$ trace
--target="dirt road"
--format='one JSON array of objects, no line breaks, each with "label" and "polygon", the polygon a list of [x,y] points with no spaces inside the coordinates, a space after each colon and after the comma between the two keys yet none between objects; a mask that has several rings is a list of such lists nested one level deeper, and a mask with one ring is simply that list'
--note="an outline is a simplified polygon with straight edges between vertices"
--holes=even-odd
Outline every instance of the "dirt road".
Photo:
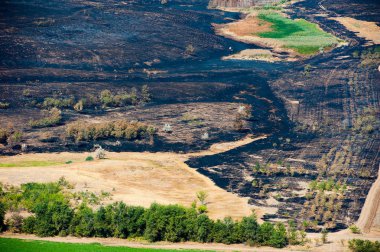
[{"label": "dirt road", "polygon": [[358,222],[357,220],[357,225],[361,230],[362,232],[367,233],[372,233],[377,234],[380,238],[380,165],[379,167],[379,172],[377,180],[373,183],[371,188],[366,198],[365,205],[364,203]]}]

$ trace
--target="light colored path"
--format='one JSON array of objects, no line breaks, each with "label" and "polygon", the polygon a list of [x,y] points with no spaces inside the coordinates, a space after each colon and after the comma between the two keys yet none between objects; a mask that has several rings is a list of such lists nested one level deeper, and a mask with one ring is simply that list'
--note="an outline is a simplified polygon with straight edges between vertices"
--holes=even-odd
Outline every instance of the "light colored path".
[{"label": "light colored path", "polygon": [[377,180],[372,184],[370,191],[369,191],[362,209],[357,225],[360,228],[362,232],[367,233],[372,233],[377,234],[380,238],[380,164],[379,169]]},{"label": "light colored path", "polygon": [[63,237],[38,237],[34,235],[6,233],[0,234],[0,237],[25,239],[73,243],[100,243],[106,246],[124,246],[138,248],[172,249],[185,249],[200,250],[223,251],[244,251],[251,252],[255,251],[260,252],[288,252],[292,251],[296,252],[301,251],[324,252],[351,252],[348,248],[348,240],[355,238],[372,240],[373,241],[380,241],[380,237],[372,235],[355,235],[346,230],[336,233],[328,234],[328,244],[316,244],[314,239],[321,239],[321,234],[308,234],[307,238],[311,238],[311,242],[304,246],[289,246],[283,249],[279,249],[268,247],[251,247],[241,244],[228,245],[216,243],[203,243],[189,242],[177,243],[161,242],[153,243],[130,241],[125,239],[113,238],[93,238]]}]

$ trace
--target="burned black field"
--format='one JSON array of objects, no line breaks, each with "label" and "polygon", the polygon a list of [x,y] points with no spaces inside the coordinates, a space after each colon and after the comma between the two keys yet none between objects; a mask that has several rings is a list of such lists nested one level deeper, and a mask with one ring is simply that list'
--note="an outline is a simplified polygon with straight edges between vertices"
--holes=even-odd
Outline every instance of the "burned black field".
[{"label": "burned black field", "polygon": [[[311,231],[319,231],[324,224],[330,231],[345,228],[357,219],[368,191],[376,176],[380,160],[379,105],[379,47],[366,45],[367,41],[321,14],[338,15],[359,18],[352,10],[355,1],[305,1],[294,4],[286,13],[293,18],[303,18],[319,25],[348,44],[325,53],[295,62],[268,63],[257,61],[223,61],[220,57],[256,46],[238,42],[215,35],[212,23],[225,23],[239,18],[240,14],[207,9],[208,1],[174,0],[163,6],[159,1],[80,1],[4,1],[0,6],[0,102],[5,105],[0,111],[0,125],[2,129],[0,154],[12,155],[24,152],[89,151],[96,143],[111,151],[161,151],[190,152],[207,148],[214,143],[240,139],[249,134],[260,136],[266,134],[267,138],[222,154],[191,159],[187,164],[213,180],[220,187],[250,198],[250,203],[279,210],[265,216],[270,221],[294,219]],[[119,120],[138,121],[144,124],[136,136],[122,138],[114,137],[85,137],[67,133],[68,124],[102,124]],[[379,5],[374,1],[365,1],[360,5],[360,19],[380,23],[378,15]],[[41,120],[53,117],[48,111],[59,106],[59,120],[40,128]],[[156,130],[150,133],[145,127]]]}]

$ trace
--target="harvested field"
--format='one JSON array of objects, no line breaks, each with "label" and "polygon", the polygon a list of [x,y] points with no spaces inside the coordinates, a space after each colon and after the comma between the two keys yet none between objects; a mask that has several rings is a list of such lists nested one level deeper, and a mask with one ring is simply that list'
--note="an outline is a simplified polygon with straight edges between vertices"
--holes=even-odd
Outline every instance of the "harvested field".
[{"label": "harvested field", "polygon": [[[230,150],[266,137],[252,138],[248,137],[240,141],[213,145],[209,150],[191,154],[132,152],[124,152],[118,153],[108,152],[105,160],[84,161],[91,153],[53,153],[27,154],[16,156],[0,158],[0,181],[5,184],[18,185],[29,182],[49,182],[56,181],[62,176],[75,185],[75,189],[79,191],[87,190],[98,193],[103,190],[112,194],[112,201],[122,201],[128,204],[147,207],[154,202],[165,204],[181,204],[188,207],[196,198],[196,192],[203,190],[209,193],[208,204],[209,216],[216,219],[230,216],[236,219],[249,215],[254,208],[247,203],[247,199],[241,198],[234,194],[225,191],[218,187],[209,179],[201,175],[186,165],[185,161],[191,156],[197,156],[212,155]],[[34,164],[42,160],[56,164],[38,166]],[[255,208],[259,217],[264,214],[263,210]],[[3,164],[13,164],[7,167]],[[72,163],[65,164],[68,160]],[[25,166],[28,162],[31,166]]]}]

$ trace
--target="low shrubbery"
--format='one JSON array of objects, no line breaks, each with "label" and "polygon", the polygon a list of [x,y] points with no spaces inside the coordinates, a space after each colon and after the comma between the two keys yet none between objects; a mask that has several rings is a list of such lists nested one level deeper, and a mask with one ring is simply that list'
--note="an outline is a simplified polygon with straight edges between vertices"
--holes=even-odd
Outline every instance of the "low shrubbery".
[{"label": "low shrubbery", "polygon": [[11,145],[19,143],[22,141],[23,134],[22,131],[17,130],[11,127],[6,127],[8,128],[0,128],[0,144],[6,144]]},{"label": "low shrubbery", "polygon": [[129,140],[139,139],[150,135],[154,134],[155,130],[152,126],[148,126],[147,124],[135,121],[119,120],[118,121],[97,123],[74,122],[67,125],[66,132],[66,136],[76,141],[88,141],[107,138],[123,138]]},{"label": "low shrubbery", "polygon": [[[107,89],[103,90],[97,95],[93,95],[89,94],[76,100],[74,97],[65,98],[47,97],[42,101],[35,100],[33,103],[35,106],[46,109],[57,108],[63,109],[64,108],[72,108],[77,111],[82,111],[83,109],[90,108],[101,107],[105,108],[110,107],[116,107],[133,106],[149,102],[151,100],[151,96],[150,91],[147,85],[143,85],[139,92],[136,88],[132,88],[129,92],[126,91],[115,93]],[[0,109],[2,104],[0,103]]]},{"label": "low shrubbery", "polygon": [[379,252],[380,250],[380,242],[376,241],[363,240],[359,239],[354,239],[349,241],[349,248],[354,252]]},{"label": "low shrubbery", "polygon": [[367,108],[354,120],[354,125],[353,130],[357,133],[366,134],[370,134],[378,130],[379,130],[379,126],[380,122],[379,117],[379,113],[380,112],[375,109]]},{"label": "low shrubbery", "polygon": [[57,125],[61,122],[62,118],[61,112],[60,110],[56,108],[52,108],[49,112],[49,116],[45,117],[41,119],[35,120],[30,120],[29,122],[29,126],[31,126],[33,128],[38,128],[49,127]]},{"label": "low shrubbery", "polygon": [[5,109],[9,108],[10,104],[6,102],[0,102],[0,109]]},{"label": "low shrubbery", "polygon": [[[267,222],[259,225],[255,216],[244,217],[241,221],[235,221],[230,218],[214,221],[204,214],[197,211],[196,207],[187,208],[177,205],[162,205],[154,203],[148,208],[129,206],[119,202],[97,208],[88,206],[87,194],[80,197],[80,201],[76,206],[72,203],[78,201],[78,193],[70,193],[67,181],[62,178],[59,182],[46,184],[32,183],[25,184],[18,188],[7,188],[6,192],[0,190],[0,224],[4,227],[4,208],[15,212],[19,209],[25,209],[33,215],[22,219],[18,218],[15,225],[22,232],[35,234],[39,236],[72,235],[82,237],[116,237],[120,238],[141,237],[153,242],[158,241],[165,241],[176,242],[185,241],[230,243],[246,243],[252,245],[266,245],[281,248],[288,244],[291,233],[287,232],[284,224],[280,223],[275,225]],[[294,235],[292,235],[292,243],[294,243]]]},{"label": "low shrubbery", "polygon": [[319,181],[315,180],[311,182],[310,182],[309,186],[310,190],[315,191],[313,190],[326,191],[334,191],[332,190],[339,191],[345,191],[347,188],[348,187],[344,184],[339,183],[341,182],[336,182],[332,179],[328,179],[330,180],[323,180]]},{"label": "low shrubbery", "polygon": [[46,109],[57,108],[68,108],[74,106],[75,103],[74,98],[57,99],[55,98],[47,97],[47,99],[46,97],[41,105],[41,107]]},{"label": "low shrubbery", "polygon": [[356,234],[360,234],[361,232],[360,228],[355,225],[351,225],[350,227],[349,225],[349,229],[350,229],[352,233]]}]

